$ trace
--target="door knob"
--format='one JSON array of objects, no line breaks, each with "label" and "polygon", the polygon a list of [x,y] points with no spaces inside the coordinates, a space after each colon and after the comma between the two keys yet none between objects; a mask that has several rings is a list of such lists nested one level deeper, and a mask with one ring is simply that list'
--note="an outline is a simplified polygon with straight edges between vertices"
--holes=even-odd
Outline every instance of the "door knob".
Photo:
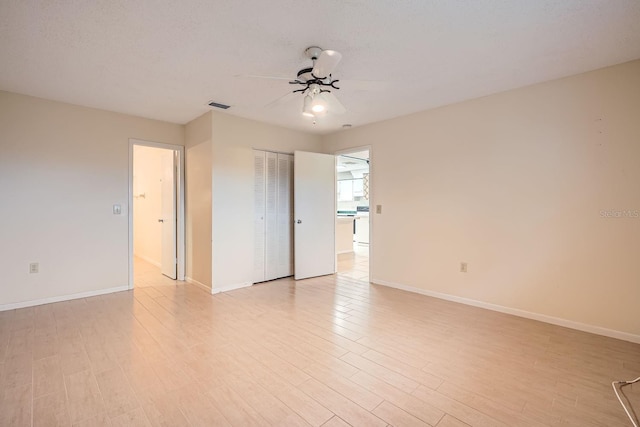
[{"label": "door knob", "polygon": [[299,218],[296,222],[299,224],[303,223],[302,222]]},{"label": "door knob", "polygon": [[158,219],[158,222],[162,223],[165,221],[162,219]]}]

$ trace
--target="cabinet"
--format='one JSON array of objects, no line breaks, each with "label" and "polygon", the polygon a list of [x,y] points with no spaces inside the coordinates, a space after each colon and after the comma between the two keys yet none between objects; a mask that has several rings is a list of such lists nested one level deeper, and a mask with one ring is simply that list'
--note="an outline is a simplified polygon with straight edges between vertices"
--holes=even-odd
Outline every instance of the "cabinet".
[{"label": "cabinet", "polygon": [[362,214],[356,219],[356,223],[355,227],[356,231],[355,236],[355,241],[358,243],[369,244],[369,216],[367,212],[367,215]]},{"label": "cabinet", "polygon": [[254,150],[254,283],[290,276],[293,272],[293,155]]},{"label": "cabinet", "polygon": [[360,179],[355,179],[341,180],[337,181],[337,187],[338,201],[353,201],[357,198],[365,196],[364,181],[361,177]]},{"label": "cabinet", "polygon": [[338,181],[337,180],[338,201],[353,201],[353,180],[342,180]]},{"label": "cabinet", "polygon": [[354,179],[353,182],[353,197],[363,197],[364,195],[364,186],[363,179],[361,178],[359,179]]}]

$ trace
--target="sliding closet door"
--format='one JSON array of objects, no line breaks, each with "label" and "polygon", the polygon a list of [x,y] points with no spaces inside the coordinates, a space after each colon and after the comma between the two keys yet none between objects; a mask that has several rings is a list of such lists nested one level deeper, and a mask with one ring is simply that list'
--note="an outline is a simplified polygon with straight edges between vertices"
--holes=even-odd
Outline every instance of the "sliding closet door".
[{"label": "sliding closet door", "polygon": [[293,155],[288,155],[254,150],[255,194],[254,231],[255,235],[254,270],[253,278],[254,283],[285,277],[293,275],[294,266],[293,259]]},{"label": "sliding closet door", "polygon": [[270,280],[278,278],[278,257],[279,249],[278,222],[278,176],[277,172],[278,154],[270,152],[266,152],[266,187],[265,234],[266,249],[265,264],[265,280]]},{"label": "sliding closet door", "polygon": [[266,228],[265,223],[266,191],[265,167],[266,165],[266,153],[262,151],[254,151],[254,270],[253,279],[254,283],[265,281],[265,232]]},{"label": "sliding closet door", "polygon": [[294,262],[293,255],[293,155],[278,154],[278,164],[277,168],[278,184],[278,200],[277,204],[278,222],[278,258],[277,277],[285,277],[293,275]]}]

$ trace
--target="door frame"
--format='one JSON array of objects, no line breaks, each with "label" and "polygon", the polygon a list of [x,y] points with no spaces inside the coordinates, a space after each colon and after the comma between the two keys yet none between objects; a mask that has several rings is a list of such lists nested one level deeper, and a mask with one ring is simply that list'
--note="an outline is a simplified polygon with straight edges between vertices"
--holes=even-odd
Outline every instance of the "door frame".
[{"label": "door frame", "polygon": [[[335,151],[334,154],[336,158],[341,155],[346,155],[357,152],[368,150],[369,154],[369,173],[370,177],[369,200],[370,211],[369,214],[369,282],[372,282],[373,272],[373,265],[372,261],[374,249],[374,232],[373,234],[374,226],[373,215],[375,215],[375,207],[374,198],[375,186],[371,184],[371,178],[373,175],[374,164],[373,157],[373,151],[371,145],[352,147]],[[337,258],[337,249],[336,251],[336,260]],[[336,269],[337,267],[337,260],[336,262]],[[337,205],[337,199],[336,201],[336,207]],[[373,207],[373,210],[370,208]]]},{"label": "door frame", "polygon": [[129,141],[129,160],[128,183],[129,202],[128,217],[128,287],[130,290],[134,288],[133,265],[134,252],[133,243],[133,201],[134,197],[133,178],[133,156],[134,146],[145,146],[171,150],[179,156],[176,165],[177,169],[176,174],[176,201],[177,199],[176,214],[177,222],[176,227],[177,249],[177,280],[185,281],[185,195],[184,146],[156,142],[130,138]]}]

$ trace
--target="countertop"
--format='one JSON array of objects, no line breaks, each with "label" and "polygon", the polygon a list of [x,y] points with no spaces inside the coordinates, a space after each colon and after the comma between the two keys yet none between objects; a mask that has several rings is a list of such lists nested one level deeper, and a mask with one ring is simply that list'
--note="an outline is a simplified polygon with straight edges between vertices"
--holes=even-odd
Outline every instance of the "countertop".
[{"label": "countertop", "polygon": [[358,215],[354,216],[344,215],[337,215],[337,222],[341,223],[345,223],[355,221],[353,220],[359,219],[360,216]]}]

